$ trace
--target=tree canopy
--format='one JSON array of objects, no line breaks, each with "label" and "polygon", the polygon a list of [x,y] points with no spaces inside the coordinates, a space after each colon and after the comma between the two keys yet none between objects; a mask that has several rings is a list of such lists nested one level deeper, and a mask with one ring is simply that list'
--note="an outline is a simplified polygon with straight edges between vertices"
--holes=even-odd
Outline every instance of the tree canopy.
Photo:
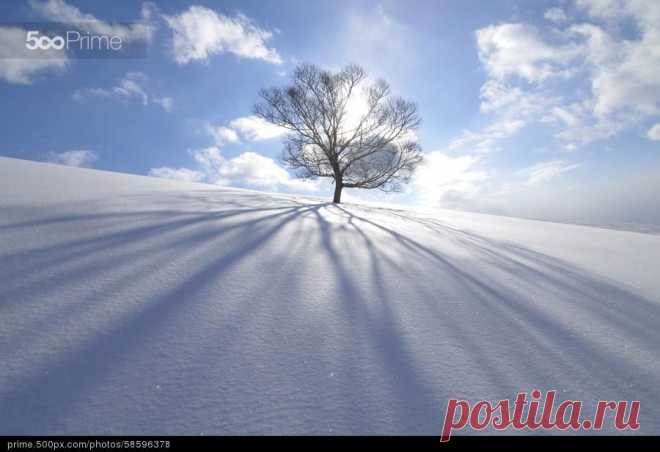
[{"label": "tree canopy", "polygon": [[407,181],[423,157],[415,133],[421,122],[415,103],[391,95],[390,86],[383,80],[372,82],[368,80],[366,72],[360,66],[350,65],[337,72],[330,72],[310,64],[303,64],[294,70],[292,86],[267,88],[260,92],[261,101],[254,107],[256,115],[287,130],[283,160],[301,178],[333,178],[335,185],[334,202],[340,203],[342,188],[380,189],[386,191],[396,191]]}]

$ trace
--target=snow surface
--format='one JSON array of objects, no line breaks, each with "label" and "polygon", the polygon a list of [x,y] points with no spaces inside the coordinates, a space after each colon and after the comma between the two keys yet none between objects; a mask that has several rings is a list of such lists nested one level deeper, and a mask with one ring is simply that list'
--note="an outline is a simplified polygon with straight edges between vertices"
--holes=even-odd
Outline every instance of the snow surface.
[{"label": "snow surface", "polygon": [[513,398],[518,391],[557,389],[560,399],[576,398],[590,405],[599,400],[641,400],[641,433],[660,434],[660,236],[450,211],[423,213],[346,204],[338,207],[318,199],[278,195],[0,158],[0,434],[439,434],[448,398],[493,399]]}]

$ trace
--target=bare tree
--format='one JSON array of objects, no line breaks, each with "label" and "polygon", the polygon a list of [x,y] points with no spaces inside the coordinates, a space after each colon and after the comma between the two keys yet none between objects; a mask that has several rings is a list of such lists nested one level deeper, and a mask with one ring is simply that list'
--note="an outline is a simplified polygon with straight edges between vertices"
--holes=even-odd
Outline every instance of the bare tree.
[{"label": "bare tree", "polygon": [[386,191],[399,191],[401,182],[407,182],[423,156],[414,133],[421,123],[415,103],[391,96],[389,85],[383,81],[368,83],[366,72],[360,67],[351,65],[335,73],[323,70],[313,65],[305,64],[298,67],[293,74],[293,85],[282,88],[271,88],[260,91],[261,101],[255,107],[255,114],[267,121],[282,127],[287,130],[283,160],[289,167],[297,170],[297,176],[304,178],[330,177],[335,183],[334,203],[340,203],[342,188],[380,189]]}]

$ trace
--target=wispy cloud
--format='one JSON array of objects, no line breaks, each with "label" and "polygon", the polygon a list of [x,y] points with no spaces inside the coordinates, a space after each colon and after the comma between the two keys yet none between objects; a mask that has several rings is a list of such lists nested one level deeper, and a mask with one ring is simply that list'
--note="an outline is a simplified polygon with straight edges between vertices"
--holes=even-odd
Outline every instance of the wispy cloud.
[{"label": "wispy cloud", "polygon": [[82,88],[75,91],[72,97],[75,101],[83,103],[92,98],[112,98],[124,101],[129,101],[136,100],[145,106],[151,103],[158,105],[166,111],[171,112],[173,108],[174,102],[171,97],[166,97],[150,96],[146,91],[144,86],[149,78],[144,73],[134,71],[127,73],[117,81],[117,84],[108,88]]},{"label": "wispy cloud", "polygon": [[170,112],[173,110],[174,106],[174,100],[170,97],[152,97],[152,102],[157,105],[158,105],[165,110],[165,111]]},{"label": "wispy cloud", "polygon": [[465,131],[450,142],[449,147],[450,151],[460,149],[464,151],[480,153],[487,153],[498,150],[497,143],[513,135],[525,126],[525,121],[521,119],[502,118],[494,122],[480,131],[476,132],[470,131]]},{"label": "wispy cloud", "polygon": [[530,123],[541,119],[542,115],[558,103],[558,98],[539,92],[519,87],[509,82],[505,82],[489,78],[480,89],[480,111],[491,118],[491,122],[477,131],[467,130],[452,139],[448,146],[449,150],[458,150],[483,154],[488,153],[502,149],[502,141],[512,137]]},{"label": "wispy cloud", "polygon": [[568,21],[569,20],[566,14],[562,8],[558,7],[554,7],[547,9],[543,16],[548,20],[555,23],[560,24]]},{"label": "wispy cloud", "polygon": [[70,166],[79,167],[91,167],[94,162],[98,159],[98,156],[93,152],[89,150],[67,150],[69,151],[57,152],[48,152],[47,161],[53,163]]},{"label": "wispy cloud", "polygon": [[180,168],[160,167],[158,168],[152,168],[148,173],[150,176],[168,179],[190,182],[200,182],[204,180],[205,176],[201,171],[194,170],[186,168]]},{"label": "wispy cloud", "polygon": [[80,30],[111,36],[119,36],[125,41],[151,41],[155,29],[150,20],[156,8],[154,3],[148,2],[142,4],[140,20],[130,25],[111,23],[99,19],[92,14],[84,13],[78,8],[67,3],[63,0],[29,0],[30,7],[39,16],[49,21],[70,25]]},{"label": "wispy cloud", "polygon": [[579,164],[572,164],[562,160],[557,160],[553,161],[550,161],[538,163],[528,168],[519,171],[518,173],[527,176],[526,184],[530,186],[535,186],[547,182],[563,173],[579,168]]}]

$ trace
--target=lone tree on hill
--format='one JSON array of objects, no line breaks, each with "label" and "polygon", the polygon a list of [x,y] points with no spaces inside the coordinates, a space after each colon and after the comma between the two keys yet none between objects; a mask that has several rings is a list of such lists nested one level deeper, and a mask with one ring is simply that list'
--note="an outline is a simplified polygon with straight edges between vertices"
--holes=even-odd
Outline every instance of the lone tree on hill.
[{"label": "lone tree on hill", "polygon": [[423,157],[414,132],[421,123],[416,104],[391,95],[389,85],[384,81],[368,82],[366,73],[361,67],[352,65],[333,73],[309,64],[303,64],[295,69],[292,86],[266,89],[260,92],[261,101],[255,106],[255,114],[265,120],[287,130],[283,160],[290,168],[297,170],[297,177],[305,178],[330,177],[335,185],[333,203],[340,203],[342,188],[380,189],[384,191],[399,191],[402,183],[408,182],[413,171]]}]

